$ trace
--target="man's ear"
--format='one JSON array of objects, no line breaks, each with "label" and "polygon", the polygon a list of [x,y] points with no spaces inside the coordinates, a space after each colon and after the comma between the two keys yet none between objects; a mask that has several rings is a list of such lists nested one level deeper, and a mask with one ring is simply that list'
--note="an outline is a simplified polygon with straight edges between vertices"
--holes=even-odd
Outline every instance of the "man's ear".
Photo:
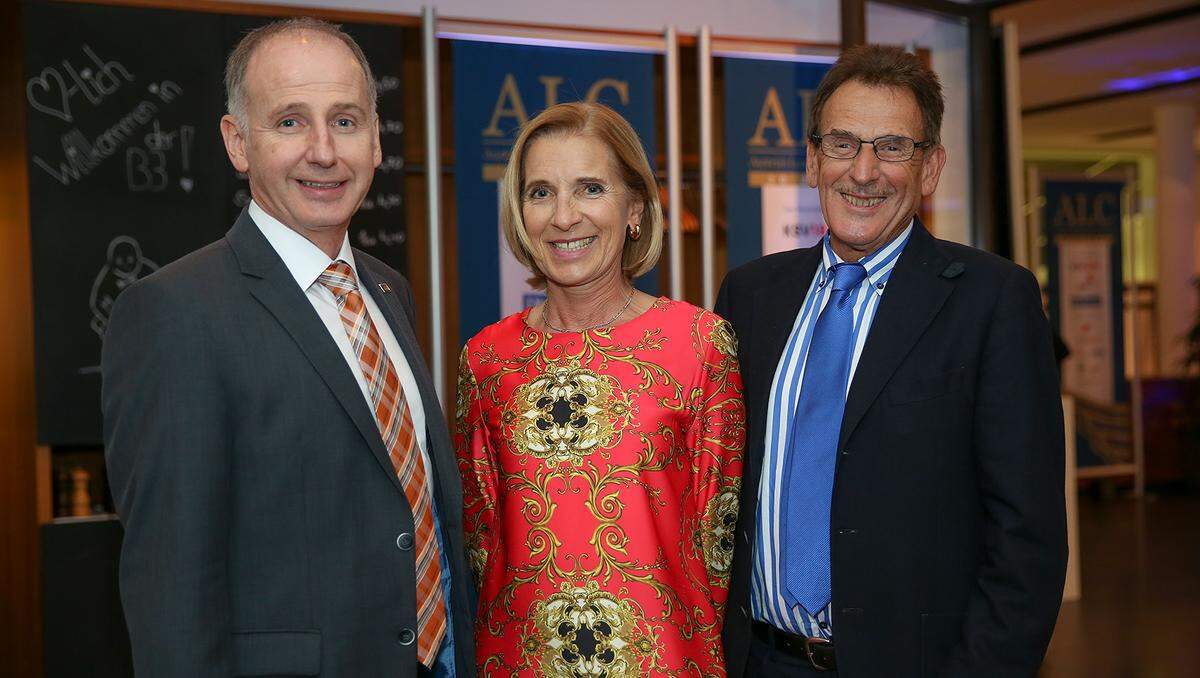
[{"label": "man's ear", "polygon": [[817,156],[819,151],[810,139],[806,143],[807,149],[805,178],[807,185],[811,188],[816,188],[819,175],[819,159]]},{"label": "man's ear", "polygon": [[233,116],[227,114],[220,119],[220,129],[228,156],[232,164],[237,171],[244,173],[249,172],[249,163],[245,154],[246,137]]},{"label": "man's ear", "polygon": [[937,188],[941,173],[947,160],[947,154],[943,146],[939,145],[929,150],[921,171],[921,190],[923,196],[931,196]]},{"label": "man's ear", "polygon": [[374,118],[374,132],[373,136],[374,152],[374,167],[377,168],[381,165],[382,160],[381,137],[381,123],[379,115],[377,113]]}]

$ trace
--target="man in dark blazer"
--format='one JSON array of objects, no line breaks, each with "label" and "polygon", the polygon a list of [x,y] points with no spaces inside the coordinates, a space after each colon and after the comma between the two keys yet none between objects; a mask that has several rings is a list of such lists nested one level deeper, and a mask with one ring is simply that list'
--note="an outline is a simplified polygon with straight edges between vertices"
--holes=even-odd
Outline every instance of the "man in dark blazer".
[{"label": "man in dark blazer", "polygon": [[1035,279],[1027,270],[997,256],[932,237],[916,216],[922,198],[933,193],[947,156],[938,140],[944,104],[936,75],[900,49],[869,46],[847,50],[814,94],[807,152],[807,182],[817,189],[829,232],[818,246],[767,256],[730,272],[723,283],[715,310],[732,323],[738,336],[749,426],[743,490],[724,637],[730,676],[782,676],[829,670],[850,678],[885,676],[1030,676],[1036,672],[1050,638],[1060,603],[1066,558],[1063,488],[1063,425],[1052,346]]},{"label": "man in dark blazer", "polygon": [[374,80],[359,47],[335,26],[310,19],[271,24],[246,36],[230,57],[226,81],[230,112],[220,123],[235,168],[248,174],[253,201],[224,238],[131,285],[117,300],[104,344],[102,393],[108,470],[125,533],[120,569],[121,590],[137,675],[152,678],[211,676],[327,676],[331,677],[474,676],[472,591],[463,548],[460,483],[442,411],[414,333],[412,292],[405,279],[387,265],[349,246],[347,230],[381,160]]}]

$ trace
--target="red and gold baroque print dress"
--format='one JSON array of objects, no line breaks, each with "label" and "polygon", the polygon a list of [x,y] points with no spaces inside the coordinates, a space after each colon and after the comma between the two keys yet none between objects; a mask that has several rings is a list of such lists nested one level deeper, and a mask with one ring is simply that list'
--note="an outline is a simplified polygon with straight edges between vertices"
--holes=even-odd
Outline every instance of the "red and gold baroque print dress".
[{"label": "red and gold baroque print dress", "polygon": [[629,678],[637,676],[725,676],[720,637],[733,550],[745,432],[742,388],[732,327],[716,315],[684,303],[660,299],[644,314],[615,328],[550,335],[529,327],[523,311],[486,328],[468,342],[461,355],[456,406],[455,442],[463,484],[468,553],[481,595],[475,637],[481,677],[538,676]]}]

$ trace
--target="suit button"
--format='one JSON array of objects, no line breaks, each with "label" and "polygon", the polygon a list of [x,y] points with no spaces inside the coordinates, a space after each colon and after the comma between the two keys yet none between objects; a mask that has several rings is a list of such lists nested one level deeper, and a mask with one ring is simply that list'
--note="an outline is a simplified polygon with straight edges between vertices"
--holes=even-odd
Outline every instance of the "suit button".
[{"label": "suit button", "polygon": [[399,549],[405,551],[412,550],[414,543],[414,539],[412,534],[406,532],[399,535],[396,540],[396,544]]},{"label": "suit button", "polygon": [[851,452],[847,449],[842,449],[840,452],[842,456],[849,456]]},{"label": "suit button", "polygon": [[856,535],[858,531],[856,529],[848,528],[843,528],[836,531],[840,535],[847,536],[851,536]]},{"label": "suit button", "polygon": [[397,637],[398,643],[405,646],[411,645],[416,640],[416,636],[413,630],[408,628],[404,628],[399,633]]}]

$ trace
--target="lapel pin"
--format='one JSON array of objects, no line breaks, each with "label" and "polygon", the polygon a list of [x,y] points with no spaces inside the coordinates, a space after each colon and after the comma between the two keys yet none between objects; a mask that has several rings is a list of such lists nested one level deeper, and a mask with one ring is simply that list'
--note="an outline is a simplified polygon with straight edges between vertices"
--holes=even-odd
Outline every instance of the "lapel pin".
[{"label": "lapel pin", "polygon": [[378,283],[378,286],[382,293],[391,293],[392,289],[388,283]]}]

